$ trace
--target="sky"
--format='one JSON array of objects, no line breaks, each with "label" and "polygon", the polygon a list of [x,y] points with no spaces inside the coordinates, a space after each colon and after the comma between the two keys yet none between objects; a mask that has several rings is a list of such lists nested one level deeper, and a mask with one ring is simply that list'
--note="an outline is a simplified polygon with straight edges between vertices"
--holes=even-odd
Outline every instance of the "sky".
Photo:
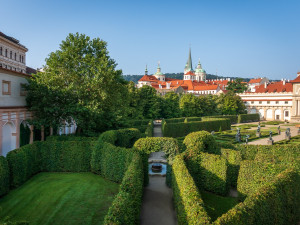
[{"label": "sky", "polygon": [[143,75],[146,63],[150,74],[155,73],[159,60],[163,73],[182,73],[188,57],[189,46],[191,48],[194,68],[200,59],[203,68],[210,74],[217,74],[221,76],[258,77],[267,77],[271,79],[294,79],[300,68],[300,0],[204,0],[176,1],[160,0],[142,1],[88,0],[84,1],[74,0],[38,0],[0,0],[0,31],[17,39],[30,50],[27,53],[27,66],[40,69],[45,63],[45,58],[52,52],[58,50],[61,41],[65,39],[69,33],[83,33],[93,38],[98,37],[107,42],[109,54],[118,64],[117,68],[122,70],[124,75],[129,74],[136,74]]}]

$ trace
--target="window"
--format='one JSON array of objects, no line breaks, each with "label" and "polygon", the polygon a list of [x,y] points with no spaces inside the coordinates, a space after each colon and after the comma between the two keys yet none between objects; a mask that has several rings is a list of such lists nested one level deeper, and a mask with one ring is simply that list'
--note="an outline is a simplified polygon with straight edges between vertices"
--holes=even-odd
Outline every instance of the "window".
[{"label": "window", "polygon": [[12,59],[12,51],[10,51],[10,59]]},{"label": "window", "polygon": [[251,101],[251,104],[254,104],[254,101]]},{"label": "window", "polygon": [[2,55],[2,47],[0,47],[0,55]]},{"label": "window", "polygon": [[259,101],[259,104],[262,104],[262,101]]},{"label": "window", "polygon": [[24,57],[22,55],[22,63],[24,63]]},{"label": "window", "polygon": [[288,104],[288,101],[285,101],[285,104]]},{"label": "window", "polygon": [[2,95],[10,95],[11,93],[11,81],[8,81],[2,80]]},{"label": "window", "polygon": [[22,83],[20,83],[20,96],[26,96],[27,93],[26,88],[26,84]]},{"label": "window", "polygon": [[19,55],[19,60],[21,63],[21,55]]},{"label": "window", "polygon": [[279,101],[276,101],[276,104],[279,104]]},{"label": "window", "polygon": [[267,104],[270,104],[270,101],[267,101]]},{"label": "window", "polygon": [[289,111],[285,111],[285,117],[289,117]]},{"label": "window", "polygon": [[15,52],[14,59],[17,60],[17,54]]},{"label": "window", "polygon": [[6,48],[5,52],[5,56],[6,58],[8,54],[8,50]]}]

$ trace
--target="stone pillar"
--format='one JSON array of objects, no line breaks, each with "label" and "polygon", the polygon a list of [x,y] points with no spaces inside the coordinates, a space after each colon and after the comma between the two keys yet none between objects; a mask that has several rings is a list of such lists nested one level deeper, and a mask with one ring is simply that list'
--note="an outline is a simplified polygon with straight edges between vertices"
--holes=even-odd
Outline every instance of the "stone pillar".
[{"label": "stone pillar", "polygon": [[266,112],[267,113],[266,107],[263,108],[264,112],[264,120],[266,120],[267,116]]},{"label": "stone pillar", "polygon": [[44,141],[45,139],[44,130],[44,126],[41,126],[41,141]]},{"label": "stone pillar", "polygon": [[299,101],[295,100],[295,116],[298,116],[298,102]]},{"label": "stone pillar", "polygon": [[281,109],[281,120],[284,121],[284,110],[282,106]]},{"label": "stone pillar", "polygon": [[34,133],[33,135],[34,126],[32,125],[30,125],[30,142],[28,143],[32,144],[33,143],[33,139]]},{"label": "stone pillar", "polygon": [[16,112],[16,149],[20,147],[20,113],[18,112]]},{"label": "stone pillar", "polygon": [[275,109],[276,108],[272,107],[272,120],[275,120]]}]

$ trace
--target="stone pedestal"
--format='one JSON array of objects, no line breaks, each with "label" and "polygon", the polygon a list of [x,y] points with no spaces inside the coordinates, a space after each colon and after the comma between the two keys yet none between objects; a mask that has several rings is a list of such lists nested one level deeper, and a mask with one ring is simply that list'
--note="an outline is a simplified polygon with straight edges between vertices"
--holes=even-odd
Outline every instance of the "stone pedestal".
[{"label": "stone pedestal", "polygon": [[285,135],[285,139],[288,140],[292,139],[291,138],[291,136],[289,135]]},{"label": "stone pedestal", "polygon": [[278,135],[281,135],[281,130],[278,130]]},{"label": "stone pedestal", "polygon": [[267,145],[273,145],[274,141],[275,140],[268,140],[267,143]]},{"label": "stone pedestal", "polygon": [[260,132],[256,132],[256,137],[261,137],[261,133]]}]

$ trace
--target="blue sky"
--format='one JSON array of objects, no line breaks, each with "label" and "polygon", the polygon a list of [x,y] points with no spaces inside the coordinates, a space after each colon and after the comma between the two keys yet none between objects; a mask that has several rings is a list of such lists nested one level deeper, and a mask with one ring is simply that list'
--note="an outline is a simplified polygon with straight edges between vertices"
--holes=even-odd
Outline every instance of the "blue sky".
[{"label": "blue sky", "polygon": [[61,42],[70,33],[80,32],[92,37],[99,37],[107,42],[110,55],[118,64],[118,68],[123,70],[123,74],[143,74],[146,63],[150,73],[154,73],[157,66],[157,60],[161,62],[162,72],[182,72],[188,56],[188,49],[191,44],[193,63],[195,67],[199,57],[203,67],[208,73],[226,76],[257,77],[266,76],[272,79],[293,79],[300,70],[300,1],[296,0],[277,1],[273,0],[247,0],[165,1],[113,1],[78,1],[50,0],[30,1],[0,0],[1,9],[0,18],[0,31],[18,39],[29,49],[27,56],[27,65],[36,68],[44,65],[45,59],[49,53],[58,49]]}]

